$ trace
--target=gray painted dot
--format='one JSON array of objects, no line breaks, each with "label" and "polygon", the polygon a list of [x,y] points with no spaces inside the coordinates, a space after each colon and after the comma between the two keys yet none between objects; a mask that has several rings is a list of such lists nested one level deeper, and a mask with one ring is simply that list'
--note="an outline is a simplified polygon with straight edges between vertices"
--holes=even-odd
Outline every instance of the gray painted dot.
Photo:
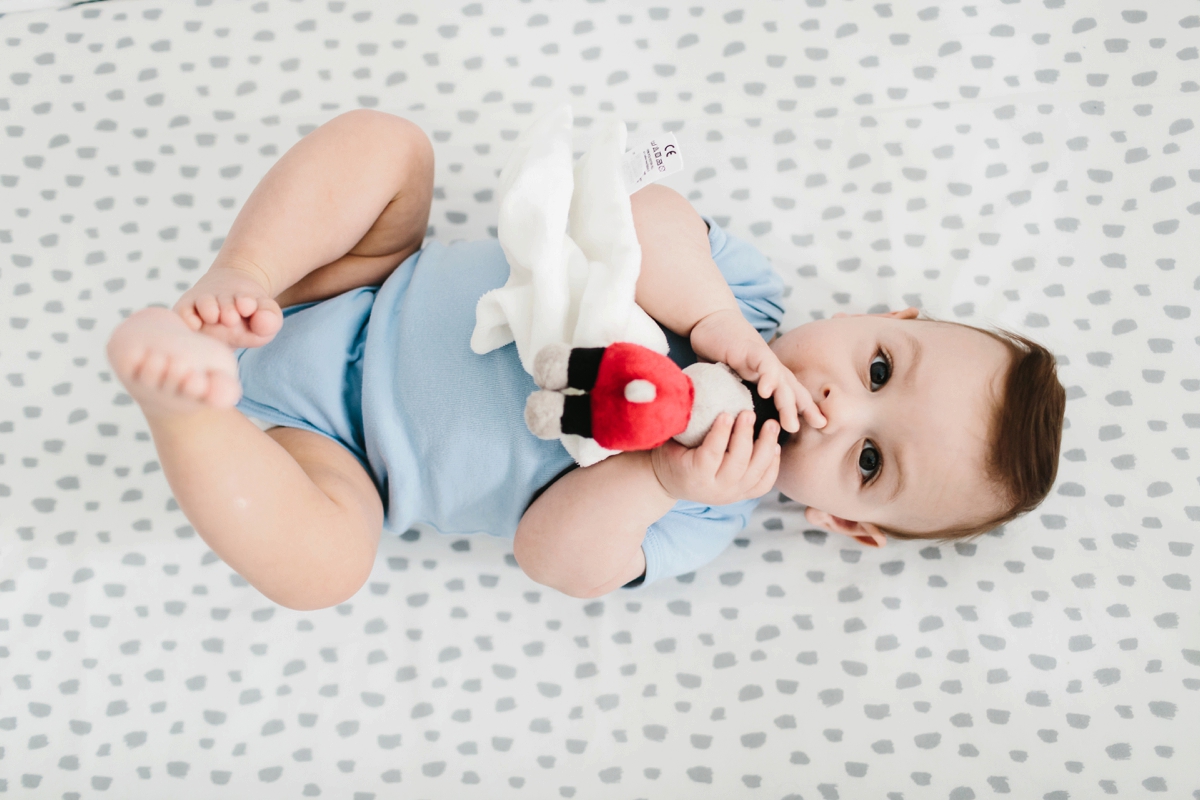
[{"label": "gray painted dot", "polygon": [[1109,757],[1115,760],[1127,760],[1131,757],[1132,749],[1128,743],[1116,743],[1106,747],[1105,750]]},{"label": "gray painted dot", "polygon": [[1154,701],[1149,703],[1149,709],[1154,716],[1166,719],[1174,719],[1177,708],[1176,704],[1166,701]]},{"label": "gray painted dot", "polygon": [[941,741],[941,734],[936,732],[917,734],[914,738],[914,742],[918,748],[925,749],[932,749],[938,746]]}]

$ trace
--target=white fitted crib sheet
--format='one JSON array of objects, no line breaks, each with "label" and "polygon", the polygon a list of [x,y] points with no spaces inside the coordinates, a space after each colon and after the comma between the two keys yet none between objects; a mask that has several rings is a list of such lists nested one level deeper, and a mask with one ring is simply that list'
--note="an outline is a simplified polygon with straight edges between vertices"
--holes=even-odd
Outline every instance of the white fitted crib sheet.
[{"label": "white fitted crib sheet", "polygon": [[[1197,95],[1198,4],[1190,0],[982,0],[969,4],[811,0],[787,2],[475,2],[390,4],[334,0],[174,3],[133,0],[0,17],[0,792],[16,797],[659,798],[989,798],[1190,797],[1199,790],[1200,634],[1196,595],[1200,454]],[[110,374],[103,345],[122,315],[150,303],[169,305],[206,267],[256,180],[301,135],[339,112],[365,105],[409,117],[431,134],[438,162],[430,237],[445,241],[493,233],[495,177],[518,131],[559,101],[574,104],[582,150],[593,114],[612,109],[640,131],[674,131],[688,168],[667,182],[770,257],[789,285],[787,328],[827,314],[917,305],[944,319],[1004,325],[1045,342],[1058,356],[1070,400],[1058,485],[1044,506],[1004,531],[953,546],[893,542],[878,552],[807,528],[796,505],[773,496],[726,554],[693,575],[587,602],[565,598],[524,578],[502,540],[414,532],[384,539],[370,582],[344,606],[308,614],[275,608],[210,553],[173,502],[140,413]]]}]

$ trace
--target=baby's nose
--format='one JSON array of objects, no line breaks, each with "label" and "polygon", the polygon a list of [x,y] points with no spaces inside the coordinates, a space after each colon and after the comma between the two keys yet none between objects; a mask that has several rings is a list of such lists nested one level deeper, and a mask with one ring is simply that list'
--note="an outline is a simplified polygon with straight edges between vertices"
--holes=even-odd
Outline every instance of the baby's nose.
[{"label": "baby's nose", "polygon": [[821,414],[826,420],[826,427],[828,427],[830,421],[830,417],[828,411],[832,404],[828,402],[830,391],[829,387],[823,387],[818,391],[813,393],[813,399],[814,403]]},{"label": "baby's nose", "polygon": [[814,401],[826,417],[825,408],[832,404],[829,400],[831,393],[831,386],[824,384],[814,395]]},{"label": "baby's nose", "polygon": [[847,426],[853,426],[856,420],[860,420],[861,415],[866,409],[853,398],[838,390],[832,383],[821,386],[814,396],[814,401],[821,413],[827,421],[825,426],[819,430],[831,436]]}]

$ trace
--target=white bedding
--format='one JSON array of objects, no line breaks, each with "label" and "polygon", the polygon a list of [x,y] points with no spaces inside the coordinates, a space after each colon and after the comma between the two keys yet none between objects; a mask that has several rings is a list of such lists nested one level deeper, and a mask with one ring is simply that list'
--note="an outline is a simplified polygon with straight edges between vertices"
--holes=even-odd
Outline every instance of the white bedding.
[{"label": "white bedding", "polygon": [[[1200,633],[1196,599],[1200,438],[1197,107],[1198,4],[1187,0],[946,4],[898,2],[580,3],[150,2],[135,0],[0,17],[0,702],[0,791],[18,797],[784,798],[1189,797],[1199,791]],[[495,180],[518,130],[560,101],[573,104],[582,151],[590,114],[611,109],[639,131],[673,130],[689,168],[665,182],[770,256],[789,285],[788,327],[825,314],[916,304],[945,319],[1001,324],[1042,340],[1058,354],[1070,399],[1058,486],[1043,507],[1002,533],[951,546],[892,543],[878,552],[806,529],[796,505],[772,497],[733,548],[693,576],[592,601],[569,600],[524,579],[501,540],[412,533],[382,541],[376,571],[358,596],[338,608],[307,614],[276,608],[215,559],[173,503],[140,414],[108,372],[103,343],[123,314],[152,302],[168,305],[203,271],[258,177],[303,133],[339,112],[364,105],[410,117],[431,134],[438,162],[430,236],[444,241],[487,236],[496,221]]]}]

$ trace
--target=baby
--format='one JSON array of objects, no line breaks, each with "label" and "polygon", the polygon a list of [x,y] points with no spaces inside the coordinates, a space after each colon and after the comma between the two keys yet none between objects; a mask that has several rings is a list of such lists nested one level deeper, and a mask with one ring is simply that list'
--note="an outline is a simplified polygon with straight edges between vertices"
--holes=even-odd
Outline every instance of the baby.
[{"label": "baby", "polygon": [[[779,337],[783,283],[756,249],[729,236],[668,187],[649,185],[630,197],[643,260],[635,299],[669,334],[672,358],[682,365],[700,359],[727,363],[774,402],[780,414],[755,439],[753,414],[723,415],[695,450],[670,442],[652,451],[623,453],[579,469],[557,441],[541,441],[525,430],[522,409],[534,386],[510,345],[480,356],[468,349],[478,297],[505,282],[509,269],[497,241],[423,245],[433,189],[433,151],[422,130],[401,118],[367,110],[337,117],[302,139],[263,177],[236,219],[211,269],[169,310],[147,307],[120,323],[108,343],[109,362],[145,414],[168,482],[188,519],[212,549],[265,596],[292,609],[322,608],[342,602],[362,587],[372,568],[381,531],[424,522],[447,534],[484,532],[513,538],[514,557],[532,579],[573,596],[588,597],[690,571],[715,557],[745,525],[756,500],[774,488],[805,505],[809,523],[878,547],[890,537],[942,539],[981,534],[1033,508],[1047,495],[1056,474],[1065,400],[1050,352],[1019,336],[917,318],[915,309],[810,322]],[[793,435],[779,446],[780,426]]]}]

